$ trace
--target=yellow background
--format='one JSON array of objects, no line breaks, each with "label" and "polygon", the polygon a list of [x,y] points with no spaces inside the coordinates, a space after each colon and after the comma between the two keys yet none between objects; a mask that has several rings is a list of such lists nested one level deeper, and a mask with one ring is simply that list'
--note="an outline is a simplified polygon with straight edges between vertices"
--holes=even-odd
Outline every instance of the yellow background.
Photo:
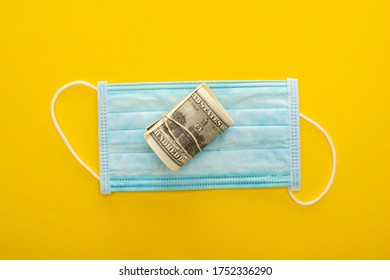
[{"label": "yellow background", "polygon": [[[390,259],[390,250],[389,101],[390,1],[138,1],[18,1],[2,0],[0,11],[0,111],[1,127],[0,148],[0,259]],[[288,77],[299,78],[300,110],[320,123],[333,138],[338,154],[338,167],[335,183],[326,197],[313,207],[301,207],[289,199],[285,188],[275,189],[118,193],[108,196],[100,195],[97,181],[77,163],[68,151],[52,125],[49,110],[51,99],[58,88],[65,83],[79,79],[95,83],[100,80],[115,82],[241,79],[284,79]],[[79,86],[69,90],[59,98],[56,110],[60,124],[78,153],[94,170],[98,170],[96,94],[93,90]],[[319,193],[328,180],[331,168],[331,157],[326,141],[318,131],[305,122],[301,122],[303,183],[299,198],[310,199]]]}]

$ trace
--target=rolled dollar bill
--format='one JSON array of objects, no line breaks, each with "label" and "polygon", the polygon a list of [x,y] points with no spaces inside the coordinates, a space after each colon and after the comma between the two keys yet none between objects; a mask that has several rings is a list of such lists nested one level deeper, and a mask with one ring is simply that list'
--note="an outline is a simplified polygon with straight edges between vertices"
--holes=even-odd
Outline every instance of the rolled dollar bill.
[{"label": "rolled dollar bill", "polygon": [[219,135],[232,125],[233,121],[207,85],[203,83],[197,87],[186,97],[158,120],[146,128],[146,132],[144,136],[148,144],[156,154],[169,169],[174,172],[176,171],[195,156],[199,152]]}]

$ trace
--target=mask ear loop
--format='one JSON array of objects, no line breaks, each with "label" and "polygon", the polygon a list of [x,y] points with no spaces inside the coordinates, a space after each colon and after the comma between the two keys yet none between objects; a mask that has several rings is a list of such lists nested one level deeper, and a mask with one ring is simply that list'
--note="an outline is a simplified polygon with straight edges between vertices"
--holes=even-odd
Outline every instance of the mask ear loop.
[{"label": "mask ear loop", "polygon": [[81,159],[70,144],[68,140],[61,129],[57,121],[55,113],[55,104],[58,97],[64,90],[75,85],[83,85],[91,88],[97,91],[97,87],[96,87],[89,83],[84,81],[74,81],[67,84],[66,84],[59,89],[58,90],[54,96],[51,103],[51,117],[54,125],[58,133],[71,153],[80,164],[91,174],[98,180],[100,180],[99,176]]},{"label": "mask ear loop", "polygon": [[310,123],[314,126],[321,131],[321,132],[325,137],[330,147],[332,155],[332,170],[330,178],[327,185],[317,198],[307,202],[298,200],[293,193],[290,187],[288,189],[289,197],[297,203],[303,206],[307,206],[312,205],[319,201],[329,190],[333,183],[335,177],[336,169],[336,153],[334,145],[328,133],[317,123],[313,120],[304,115],[305,114],[300,113],[300,117]]}]

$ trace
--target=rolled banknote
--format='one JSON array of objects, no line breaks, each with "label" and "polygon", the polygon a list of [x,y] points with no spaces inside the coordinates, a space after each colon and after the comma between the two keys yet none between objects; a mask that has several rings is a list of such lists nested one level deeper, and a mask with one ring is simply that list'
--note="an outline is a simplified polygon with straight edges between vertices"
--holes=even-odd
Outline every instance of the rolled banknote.
[{"label": "rolled banknote", "polygon": [[195,156],[199,152],[219,135],[232,125],[233,121],[207,85],[203,83],[197,87],[186,97],[158,120],[146,128],[146,132],[144,136],[148,144],[156,154],[169,169],[174,172],[176,171]]}]

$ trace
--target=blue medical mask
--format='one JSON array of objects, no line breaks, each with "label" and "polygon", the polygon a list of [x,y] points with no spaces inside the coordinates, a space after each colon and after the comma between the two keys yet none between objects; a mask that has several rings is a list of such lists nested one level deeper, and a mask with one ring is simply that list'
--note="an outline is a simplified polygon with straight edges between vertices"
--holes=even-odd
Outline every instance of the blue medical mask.
[{"label": "blue medical mask", "polygon": [[[101,194],[126,191],[155,191],[178,190],[261,188],[288,187],[288,191],[293,200],[302,205],[310,205],[318,201],[329,189],[334,179],[336,163],[336,156],[333,144],[325,130],[312,120],[299,113],[298,88],[296,79],[288,79],[284,81],[204,81],[212,90],[234,121],[234,125],[208,145],[194,160],[189,162],[175,173],[171,172],[154,153],[143,138],[145,128],[159,118],[202,82],[125,83],[121,84],[110,84],[100,81],[97,88],[90,84],[82,81],[72,82],[59,89],[53,99],[51,110],[53,121],[57,130],[76,159],[93,175],[100,180]],[[77,84],[82,84],[97,90],[98,99],[100,177],[81,160],[70,145],[58,124],[54,112],[55,100],[64,89]],[[302,202],[296,199],[292,192],[300,189],[301,181],[299,116],[318,127],[324,134],[330,145],[333,157],[333,165],[332,174],[328,184],[320,196],[310,202]]]}]

